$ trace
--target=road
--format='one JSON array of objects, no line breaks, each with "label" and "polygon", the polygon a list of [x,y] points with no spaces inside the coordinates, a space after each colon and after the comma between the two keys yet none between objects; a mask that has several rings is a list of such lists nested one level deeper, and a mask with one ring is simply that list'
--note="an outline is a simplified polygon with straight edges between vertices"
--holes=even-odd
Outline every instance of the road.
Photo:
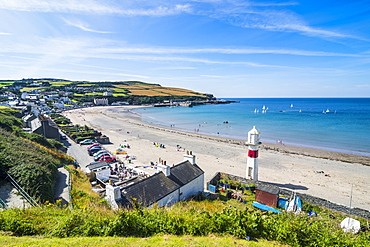
[{"label": "road", "polygon": [[89,155],[86,148],[88,147],[86,145],[82,146],[76,143],[67,137],[67,140],[63,141],[63,143],[67,148],[67,154],[72,157],[75,158],[81,169],[84,171],[86,166],[87,165],[92,162],[94,161],[93,157]]},{"label": "road", "polygon": [[[62,141],[65,146],[66,146],[67,150],[67,154],[72,157],[75,158],[78,164],[84,172],[86,165],[94,161],[92,157],[87,154],[86,146],[81,146],[73,141],[67,137],[67,139]],[[62,200],[62,204],[67,205],[70,200],[68,183],[69,179],[69,174],[67,170],[62,167],[58,167],[58,176],[55,184],[54,193],[54,200]]]}]

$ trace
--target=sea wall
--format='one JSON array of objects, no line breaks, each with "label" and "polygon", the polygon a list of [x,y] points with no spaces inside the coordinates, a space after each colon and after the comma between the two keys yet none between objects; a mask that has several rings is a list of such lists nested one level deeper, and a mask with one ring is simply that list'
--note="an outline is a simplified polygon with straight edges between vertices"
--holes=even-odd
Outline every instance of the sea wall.
[{"label": "sea wall", "polygon": [[[354,215],[366,219],[370,219],[370,211],[358,208],[351,208],[347,206],[339,204],[317,197],[301,193],[296,193],[296,195],[300,197],[303,202],[307,202],[311,204],[323,207],[350,215]],[[280,195],[288,196],[292,196],[292,190],[288,190],[268,183],[256,181],[237,176],[225,173],[219,172],[214,175],[214,177],[208,182],[213,185],[218,185],[219,180],[223,177],[228,177],[229,179],[237,181],[241,183],[250,184],[255,184],[257,187],[261,185],[273,188],[278,188],[280,191]]]}]

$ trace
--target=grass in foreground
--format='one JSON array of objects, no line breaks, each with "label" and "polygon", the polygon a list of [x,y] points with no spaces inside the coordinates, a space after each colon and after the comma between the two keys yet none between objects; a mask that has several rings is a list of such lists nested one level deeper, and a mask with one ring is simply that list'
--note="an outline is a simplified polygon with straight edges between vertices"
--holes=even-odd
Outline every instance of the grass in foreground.
[{"label": "grass in foreground", "polygon": [[1,236],[0,232],[0,240],[1,246],[69,246],[194,246],[192,247],[201,246],[211,246],[216,244],[218,246],[238,246],[263,247],[286,246],[278,243],[264,240],[250,241],[236,238],[231,236],[227,237],[219,237],[211,235],[203,237],[185,236],[159,235],[146,238],[139,238],[129,237],[125,238],[111,237],[85,237],[63,238],[28,237]]}]

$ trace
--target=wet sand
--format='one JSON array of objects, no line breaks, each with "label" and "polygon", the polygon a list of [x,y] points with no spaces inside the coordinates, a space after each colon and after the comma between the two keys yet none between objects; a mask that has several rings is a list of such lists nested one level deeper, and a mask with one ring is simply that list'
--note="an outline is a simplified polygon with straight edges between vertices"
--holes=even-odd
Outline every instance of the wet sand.
[{"label": "wet sand", "polygon": [[[112,143],[104,147],[111,151],[121,144],[128,143],[131,147],[128,151],[129,155],[136,156],[135,165],[147,165],[151,162],[157,162],[159,158],[166,161],[169,165],[178,163],[182,161],[184,153],[183,149],[192,151],[196,155],[197,163],[205,172],[206,181],[212,178],[216,172],[224,172],[239,176],[245,176],[246,171],[247,147],[244,141],[184,132],[171,128],[153,125],[140,121],[140,117],[129,110],[134,107],[113,107],[109,106],[78,109],[63,113],[75,124],[91,126],[109,137]],[[351,187],[353,186],[352,206],[364,209],[370,210],[370,157],[299,147],[276,144],[261,144],[259,155],[259,180],[285,188],[323,198],[336,203],[349,206],[350,200]],[[154,147],[153,142],[164,144],[166,148]],[[182,147],[182,151],[177,151],[177,145]]]}]

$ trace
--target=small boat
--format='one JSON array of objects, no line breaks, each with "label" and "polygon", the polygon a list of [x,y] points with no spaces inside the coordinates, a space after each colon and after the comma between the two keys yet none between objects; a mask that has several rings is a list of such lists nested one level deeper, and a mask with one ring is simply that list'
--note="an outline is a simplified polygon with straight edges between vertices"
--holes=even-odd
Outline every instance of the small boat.
[{"label": "small boat", "polygon": [[328,108],[325,112],[328,113],[330,112]]},{"label": "small boat", "polygon": [[292,109],[294,107],[292,103],[290,106]]}]

